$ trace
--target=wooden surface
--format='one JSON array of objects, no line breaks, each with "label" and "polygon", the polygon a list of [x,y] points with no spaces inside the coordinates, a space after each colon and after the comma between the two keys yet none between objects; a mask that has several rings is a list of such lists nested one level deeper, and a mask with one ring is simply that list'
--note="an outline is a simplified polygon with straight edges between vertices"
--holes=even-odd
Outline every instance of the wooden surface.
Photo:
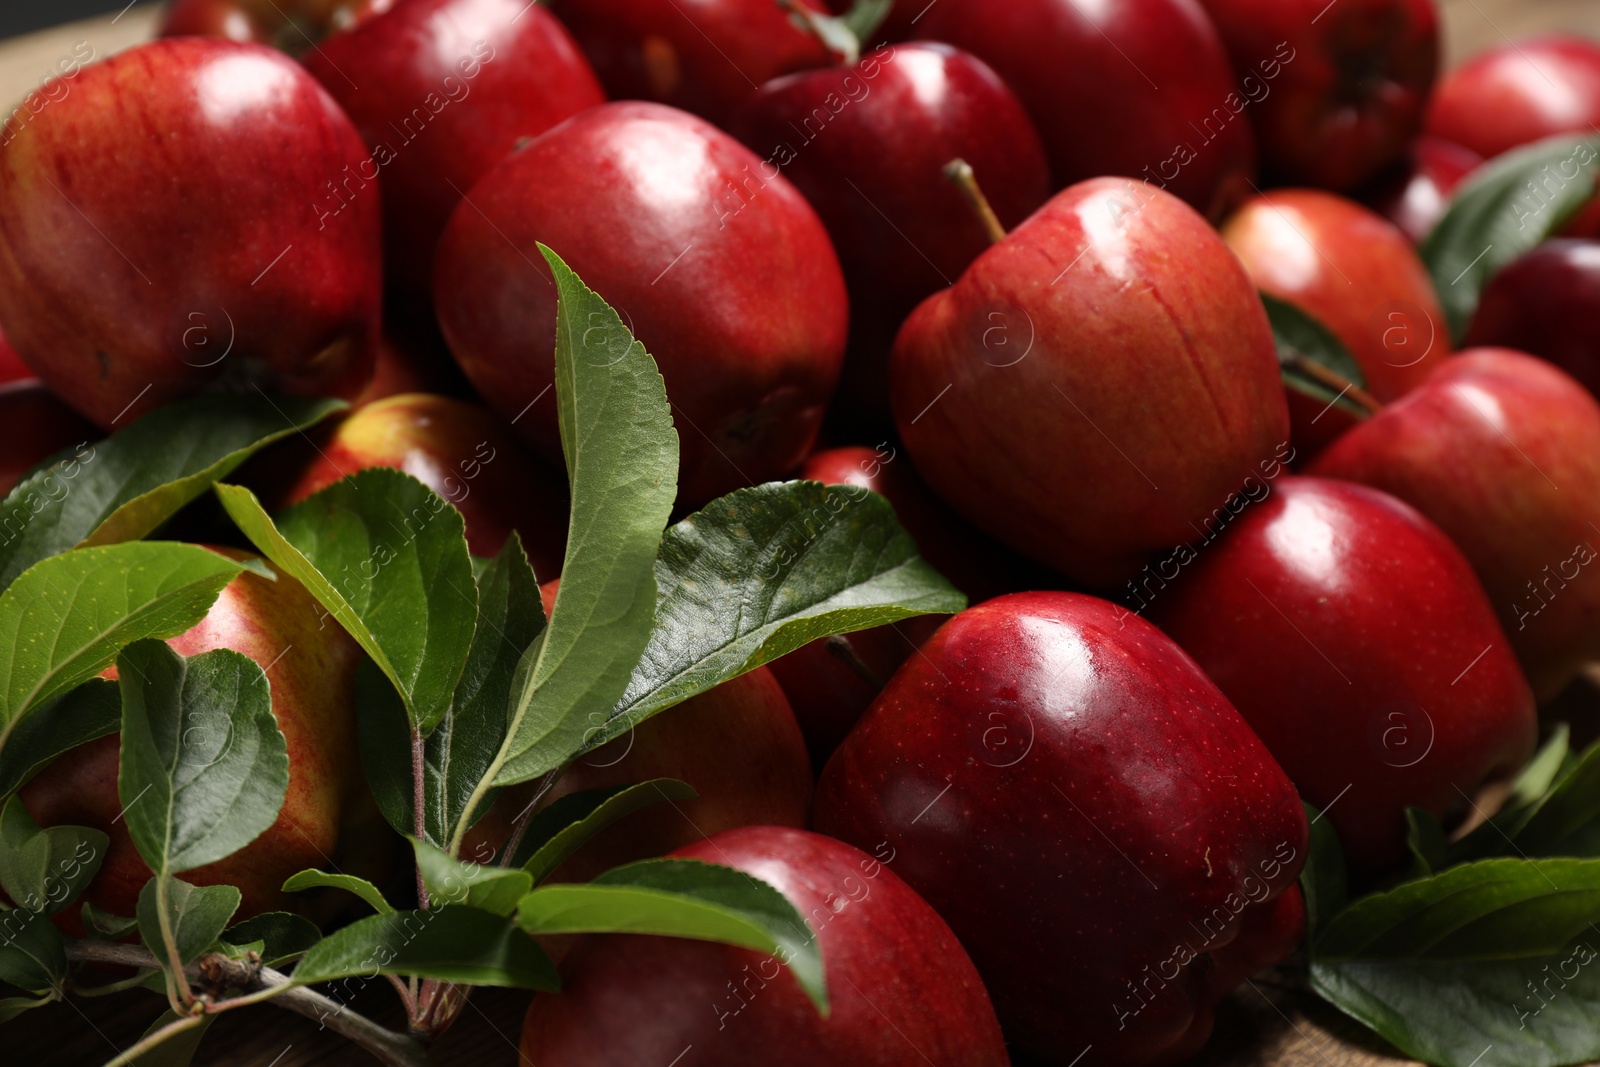
[{"label": "wooden surface", "polygon": [[[1216,1038],[1194,1067],[1402,1067],[1412,1064],[1346,1018],[1294,989],[1293,974],[1263,976],[1242,988],[1220,1011]],[[5,1026],[0,1063],[43,1067],[102,1063],[134,1042],[163,1008],[157,997],[129,994],[119,997],[52,1005]],[[316,1023],[266,1006],[221,1016],[208,1033],[195,1064],[237,1067],[314,1067],[376,1063],[354,1046],[317,1029]],[[1498,43],[1544,30],[1563,29],[1600,37],[1600,0],[1441,0],[1449,63]],[[18,101],[85,41],[99,58],[148,38],[157,20],[160,8],[141,5],[116,18],[89,20],[0,43],[0,101]],[[433,1057],[440,1067],[520,1067],[516,1043],[527,994],[481,989],[454,1030],[440,1041]],[[378,981],[352,1007],[395,1027],[403,1023],[393,991]]]}]

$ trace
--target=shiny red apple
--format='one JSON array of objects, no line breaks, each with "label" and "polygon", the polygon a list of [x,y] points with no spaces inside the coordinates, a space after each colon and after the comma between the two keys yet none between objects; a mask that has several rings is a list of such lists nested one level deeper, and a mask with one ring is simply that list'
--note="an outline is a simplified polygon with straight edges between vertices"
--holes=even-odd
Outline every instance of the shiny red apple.
[{"label": "shiny red apple", "polygon": [[521,142],[606,99],[593,71],[561,24],[543,6],[520,0],[397,0],[390,10],[330,38],[302,60],[352,119],[372,153],[370,160],[330,177],[315,204],[331,218],[342,214],[356,199],[377,197],[380,184],[388,278],[413,293],[428,293],[437,239],[462,196]]},{"label": "shiny red apple", "polygon": [[124,424],[164,403],[210,388],[262,388],[300,394],[355,395],[370,376],[381,302],[377,197],[362,199],[336,219],[319,218],[315,205],[325,184],[367,156],[359,136],[333,100],[296,63],[270,49],[209,38],[177,38],[141,45],[78,72],[71,89],[0,148],[0,314],[11,342],[53,391],[102,428]]},{"label": "shiny red apple", "polygon": [[1508,43],[1483,51],[1447,74],[1440,82],[1427,113],[1426,132],[1463,145],[1487,159],[1518,146],[1564,132],[1590,131],[1600,120],[1600,43],[1578,36],[1546,35]]},{"label": "shiny red apple", "polygon": [[823,1019],[779,960],[755,951],[696,941],[634,936],[593,936],[567,962],[562,992],[537,996],[525,1020],[520,1049],[525,1062],[570,1067],[636,1067],[647,1064],[699,1067],[758,1063],[768,1067],[815,1067],[822,1064],[891,1067],[927,1062],[968,1067],[1004,1067],[1010,1062],[988,996],[971,962],[944,921],[878,857],[804,830],[754,826],[719,834],[674,855],[739,869],[776,887],[812,925],[824,964],[832,1012]]},{"label": "shiny red apple", "polygon": [[847,299],[838,261],[823,225],[798,191],[772,166],[702,119],[656,104],[623,101],[590,109],[538,138],[486,175],[454,214],[440,245],[435,277],[435,301],[443,331],[462,368],[489,404],[552,462],[560,462],[556,405],[549,393],[554,379],[555,291],[535,243],[544,242],[613,307],[660,365],[680,438],[679,503],[691,507],[736,488],[780,477],[799,466],[809,451],[838,377],[846,337]]},{"label": "shiny red apple", "polygon": [[896,342],[890,374],[896,424],[919,472],[948,503],[995,538],[1078,581],[1109,587],[1133,574],[1149,554],[1194,539],[1204,521],[1287,443],[1288,421],[1271,330],[1257,294],[1239,261],[1200,215],[1174,197],[1142,182],[1108,178],[1081,183],[1063,192],[973,263],[953,287],[928,299],[909,317]]},{"label": "shiny red apple", "polygon": [[1394,869],[1406,857],[1406,806],[1417,806],[1445,820],[1470,810],[1470,799],[1486,780],[1517,770],[1532,752],[1538,731],[1533,697],[1495,612],[1468,561],[1440,529],[1404,502],[1365,486],[1316,478],[1283,478],[1268,497],[1242,511],[1225,537],[1207,546],[1151,604],[1151,618],[1189,653],[1232,701],[1310,803],[1321,809],[1337,830],[1352,867],[1365,875]]},{"label": "shiny red apple", "polygon": [[1301,905],[1294,879],[1305,860],[1307,822],[1292,785],[1238,713],[1184,652],[1143,619],[1102,600],[1071,593],[1024,593],[996,598],[955,616],[901,669],[827,765],[817,789],[816,827],[887,860],[952,926],[988,985],[1011,1047],[1050,1065],[1065,1067],[1093,1046],[1093,1062],[1139,1065],[1175,1063],[1197,1052],[1210,1032],[1213,1008],[1239,978],[1284,958],[1299,942]]},{"label": "shiny red apple", "polygon": [[1482,163],[1482,158],[1470,150],[1438,137],[1423,135],[1415,140],[1401,163],[1382,176],[1362,194],[1361,200],[1400,229],[1414,243],[1420,245],[1448,208],[1456,190],[1467,176]]},{"label": "shiny red apple", "polygon": [[1600,339],[1593,326],[1600,311],[1600,240],[1558,238],[1545,242],[1494,273],[1484,290],[1465,339],[1469,346],[1506,347],[1535,354],[1556,364],[1600,396]]}]

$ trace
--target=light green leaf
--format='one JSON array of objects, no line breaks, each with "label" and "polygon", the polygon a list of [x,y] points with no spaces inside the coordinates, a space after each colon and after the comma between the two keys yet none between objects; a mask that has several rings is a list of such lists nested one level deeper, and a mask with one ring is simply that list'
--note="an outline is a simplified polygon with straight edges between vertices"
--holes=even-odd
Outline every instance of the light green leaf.
[{"label": "light green leaf", "polygon": [[319,888],[333,888],[345,890],[357,896],[381,915],[392,915],[396,911],[386,900],[379,889],[367,880],[351,875],[326,873],[319,870],[309,869],[298,872],[283,883],[282,890],[286,892],[298,892]]},{"label": "light green leaf", "polygon": [[61,754],[79,745],[117,731],[121,722],[121,697],[116,681],[94,678],[43,704],[16,724],[9,740],[0,752],[0,797],[9,796]]},{"label": "light green leaf", "polygon": [[23,908],[51,915],[73,902],[99,869],[109,844],[109,837],[99,830],[81,826],[57,826],[42,830],[33,820],[19,798],[11,797],[0,810],[0,886],[12,902]]},{"label": "light green leaf", "polygon": [[518,855],[514,861],[530,874],[535,884],[543,881],[595,834],[625,817],[653,804],[667,800],[694,800],[698,794],[688,783],[668,778],[657,778],[633,785],[588,790],[564,796],[537,813],[530,822]]},{"label": "light green leaf", "polygon": [[292,976],[299,986],[357,975],[391,974],[431,978],[464,985],[481,985],[552,991],[560,987],[554,966],[540,948],[513,923],[484,911],[464,906],[448,906],[432,911],[415,911],[371,916],[330,934],[305,954]]},{"label": "light green leaf", "polygon": [[442,903],[470,906],[503,917],[508,916],[516,909],[518,901],[532,887],[532,880],[527,872],[517,869],[498,868],[458,860],[431,844],[412,838],[417,866],[429,891],[431,903],[436,907]]},{"label": "light green leaf", "polygon": [[187,965],[216,943],[239,906],[241,895],[237,888],[225,885],[195,886],[170,876],[156,875],[145,884],[138,897],[137,912],[140,933],[146,947],[165,967],[170,959],[166,946],[168,936],[182,964]]}]

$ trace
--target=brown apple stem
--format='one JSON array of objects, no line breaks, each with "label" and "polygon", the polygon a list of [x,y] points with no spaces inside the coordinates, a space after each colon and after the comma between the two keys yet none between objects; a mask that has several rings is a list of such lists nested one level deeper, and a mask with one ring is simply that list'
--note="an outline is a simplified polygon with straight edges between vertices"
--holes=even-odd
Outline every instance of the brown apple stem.
[{"label": "brown apple stem", "polygon": [[[249,961],[211,954],[186,967],[186,974],[204,981],[244,989],[245,996],[205,1002],[208,1014],[269,1000],[274,1004],[318,1022],[322,1026],[363,1047],[387,1067],[433,1067],[424,1047],[410,1036],[392,1031],[357,1013],[346,1010],[345,1005],[305,987],[292,987],[290,976]],[[97,962],[154,970],[160,965],[146,949],[136,945],[68,939],[65,952],[69,960]]]},{"label": "brown apple stem", "polygon": [[824,646],[827,652],[841,661],[876,691],[883,689],[886,684],[860,657],[846,635],[833,635],[825,639]]},{"label": "brown apple stem", "polygon": [[1297,352],[1280,353],[1284,365],[1325,387],[1351,400],[1363,409],[1370,416],[1382,410],[1382,402],[1335,371],[1316,361]]},{"label": "brown apple stem", "polygon": [[968,203],[992,243],[1000,243],[1008,234],[980,187],[972,167],[964,159],[956,158],[945,164],[943,175],[956,186]]},{"label": "brown apple stem", "polygon": [[[412,761],[414,796],[414,836],[419,841],[426,841],[426,780],[425,739],[419,731],[413,728],[411,739],[412,743]],[[416,875],[419,908],[426,911],[430,906],[429,893],[419,865]]]}]

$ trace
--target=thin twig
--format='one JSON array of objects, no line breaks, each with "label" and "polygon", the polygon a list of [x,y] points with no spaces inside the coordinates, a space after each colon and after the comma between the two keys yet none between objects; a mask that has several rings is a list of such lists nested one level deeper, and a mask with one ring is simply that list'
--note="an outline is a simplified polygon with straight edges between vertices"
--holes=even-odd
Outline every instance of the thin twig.
[{"label": "thin twig", "polygon": [[[425,751],[426,740],[420,732],[413,727],[412,736],[412,760],[414,795],[414,837],[419,841],[426,841],[426,784]],[[429,893],[419,864],[416,877],[419,906],[423,911],[430,908]]]},{"label": "thin twig", "polygon": [[136,1044],[123,1051],[106,1063],[105,1067],[123,1067],[134,1064],[142,1055],[180,1033],[201,1025],[205,1022],[204,1013],[180,1017],[141,1038]]},{"label": "thin twig", "polygon": [[1289,352],[1280,356],[1285,365],[1354,402],[1369,415],[1378,413],[1385,406],[1379,400],[1332,369],[1298,352]]},{"label": "thin twig", "polygon": [[503,849],[499,862],[500,867],[509,867],[533,818],[543,801],[553,789],[565,769],[564,766],[546,774],[540,783],[534,795],[515,821],[512,833]]}]

